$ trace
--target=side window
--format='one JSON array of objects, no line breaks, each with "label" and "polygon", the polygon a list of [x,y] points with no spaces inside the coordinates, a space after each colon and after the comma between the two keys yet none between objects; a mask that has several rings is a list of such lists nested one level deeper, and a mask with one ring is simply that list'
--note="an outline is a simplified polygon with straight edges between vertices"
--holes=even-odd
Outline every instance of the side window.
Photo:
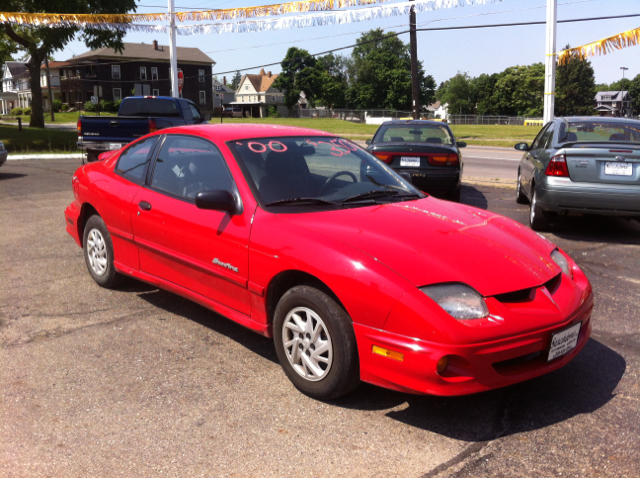
[{"label": "side window", "polygon": [[549,128],[547,130],[541,141],[540,148],[543,149],[547,149],[551,148],[553,137],[554,132],[555,128],[555,124],[551,124]]},{"label": "side window", "polygon": [[155,136],[136,143],[130,146],[121,154],[115,171],[136,183],[142,184],[144,181],[146,170],[158,138],[158,136]]},{"label": "side window", "polygon": [[189,103],[189,107],[194,121],[200,121],[201,119],[201,115],[199,110],[198,110],[196,106],[191,103]]},{"label": "side window", "polygon": [[542,130],[541,130],[533,142],[530,150],[534,150],[540,148],[541,141],[547,130],[551,125],[549,122]]},{"label": "side window", "polygon": [[194,199],[200,191],[221,190],[233,191],[234,187],[233,179],[223,158],[218,149],[211,143],[200,138],[178,135],[169,135],[164,142],[156,161],[151,182],[153,188],[181,198]]}]

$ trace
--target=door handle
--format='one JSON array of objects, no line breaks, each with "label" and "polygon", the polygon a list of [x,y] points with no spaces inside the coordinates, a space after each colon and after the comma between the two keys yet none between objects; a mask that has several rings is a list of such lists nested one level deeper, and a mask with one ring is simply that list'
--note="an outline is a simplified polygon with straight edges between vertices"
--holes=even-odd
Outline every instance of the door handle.
[{"label": "door handle", "polygon": [[141,210],[145,211],[149,211],[152,209],[152,205],[149,203],[145,201],[141,201],[138,205]]}]

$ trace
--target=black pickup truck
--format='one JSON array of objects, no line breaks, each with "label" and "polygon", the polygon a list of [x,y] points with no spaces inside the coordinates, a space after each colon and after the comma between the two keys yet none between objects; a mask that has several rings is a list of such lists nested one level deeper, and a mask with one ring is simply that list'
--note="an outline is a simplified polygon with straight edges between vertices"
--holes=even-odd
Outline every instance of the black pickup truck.
[{"label": "black pickup truck", "polygon": [[210,116],[201,114],[197,106],[189,100],[169,97],[128,97],[122,100],[117,117],[103,116],[80,116],[77,124],[78,140],[77,144],[78,148],[86,150],[88,162],[96,161],[101,153],[112,150],[116,150],[128,143],[151,132],[170,127],[206,123]]}]

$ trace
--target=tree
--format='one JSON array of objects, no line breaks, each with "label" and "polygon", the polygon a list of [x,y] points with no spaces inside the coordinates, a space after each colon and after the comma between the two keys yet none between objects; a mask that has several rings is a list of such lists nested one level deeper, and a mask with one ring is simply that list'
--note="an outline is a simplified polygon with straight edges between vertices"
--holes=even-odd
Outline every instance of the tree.
[{"label": "tree", "polygon": [[[560,116],[592,115],[594,111],[593,106],[596,90],[594,71],[589,60],[575,56],[569,58],[564,65],[559,65],[556,70],[556,85],[555,108],[555,115]],[[564,50],[569,50],[571,46],[567,45]]]},{"label": "tree", "polygon": [[349,86],[349,70],[352,69],[352,62],[350,58],[342,55],[336,55],[330,53],[317,59],[317,67],[320,68],[321,84],[321,91],[318,100],[319,103],[329,108],[346,108],[346,92]]},{"label": "tree", "polygon": [[292,108],[299,100],[301,91],[305,92],[306,98],[310,105],[314,106],[317,99],[321,98],[322,94],[322,68],[317,68],[317,60],[306,50],[295,47],[289,48],[285,57],[281,63],[282,68],[282,72],[274,82],[273,87],[278,89],[284,93],[284,101],[288,108]]},{"label": "tree", "polygon": [[496,105],[496,113],[504,115],[536,117],[542,116],[543,112],[544,80],[545,65],[539,62],[528,66],[516,66],[508,68],[500,74],[495,86],[491,101]]},{"label": "tree", "polygon": [[8,61],[12,61],[12,55],[17,52],[17,47],[15,43],[0,30],[0,63],[3,64]]},{"label": "tree", "polygon": [[[392,32],[384,33],[382,29],[375,29],[365,33],[357,40],[357,44],[352,53],[352,66],[350,74],[350,85],[347,91],[347,102],[350,107],[366,109],[373,108],[395,109],[408,111],[412,110],[411,77],[411,66],[409,45],[404,43]],[[418,80],[420,88],[420,104],[425,105],[433,102],[435,86],[435,82],[431,76],[426,76],[420,61],[418,67]]]},{"label": "tree", "polygon": [[471,79],[470,83],[471,91],[471,100],[475,107],[475,112],[480,115],[486,115],[497,114],[496,108],[494,104],[491,100],[495,86],[499,78],[499,74],[482,74],[475,78]]},{"label": "tree", "polygon": [[631,100],[631,105],[636,114],[640,114],[640,73],[631,81],[631,83],[628,88],[629,93]]},{"label": "tree", "polygon": [[233,90],[237,90],[240,85],[240,84],[242,77],[239,71],[236,71],[236,72],[232,80],[229,85]]},{"label": "tree", "polygon": [[[32,111],[30,126],[44,128],[42,89],[40,82],[41,65],[45,58],[55,51],[63,49],[65,45],[75,38],[76,34],[80,32],[80,27],[74,26],[55,27],[47,26],[15,27],[8,23],[3,23],[1,31],[21,49],[30,54],[30,59],[26,66],[30,74],[32,101]],[[27,2],[20,0],[0,0],[0,10],[6,12],[37,13],[115,14],[135,11],[136,7],[135,0],[112,0],[105,2],[98,0],[31,0]],[[106,46],[121,51],[123,47],[122,39],[124,35],[123,31],[115,32],[86,27],[81,34],[81,38],[89,48],[93,49]]]},{"label": "tree", "polygon": [[454,115],[461,114],[467,114],[474,113],[475,105],[471,101],[471,97],[472,87],[469,75],[465,72],[458,72],[455,76],[451,78],[446,82],[446,86],[438,90],[439,94],[438,98],[441,102],[447,104],[449,113]]},{"label": "tree", "polygon": [[632,81],[627,78],[623,78],[613,83],[609,86],[609,91],[628,91],[630,86],[631,86]]}]

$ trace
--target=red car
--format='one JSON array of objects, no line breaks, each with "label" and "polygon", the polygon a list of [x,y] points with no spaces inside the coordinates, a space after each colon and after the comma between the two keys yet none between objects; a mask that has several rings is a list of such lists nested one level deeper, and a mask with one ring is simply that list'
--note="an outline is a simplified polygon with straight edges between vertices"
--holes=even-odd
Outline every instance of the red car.
[{"label": "red car", "polygon": [[592,289],[584,273],[564,252],[526,227],[494,213],[424,195],[378,159],[351,142],[321,131],[263,125],[232,124],[179,127],[158,131],[77,170],[72,180],[75,199],[65,211],[67,231],[83,249],[89,273],[101,287],[114,287],[123,276],[130,276],[189,298],[265,336],[272,337],[284,371],[296,387],[309,396],[326,399],[348,393],[362,381],[397,390],[420,394],[462,395],[509,385],[555,370],[569,362],[587,342],[591,331]]}]

